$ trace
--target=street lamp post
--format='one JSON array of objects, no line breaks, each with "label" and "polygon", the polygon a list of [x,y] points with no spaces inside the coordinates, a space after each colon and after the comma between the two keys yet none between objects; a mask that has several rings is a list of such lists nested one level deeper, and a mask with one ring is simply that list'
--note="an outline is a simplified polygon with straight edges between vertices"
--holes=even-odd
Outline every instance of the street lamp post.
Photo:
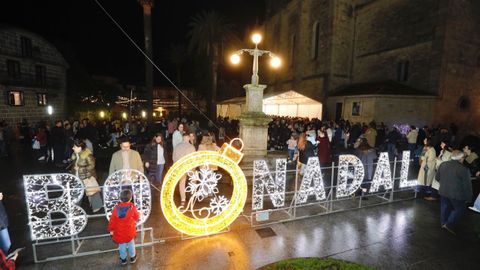
[{"label": "street lamp post", "polygon": [[258,46],[262,39],[261,35],[257,33],[252,35],[252,41],[255,45],[255,49],[241,49],[235,52],[230,58],[231,62],[237,65],[240,61],[240,56],[245,53],[247,53],[253,57],[253,62],[251,83],[243,86],[246,91],[246,110],[240,117],[240,136],[244,143],[244,151],[247,162],[259,156],[265,156],[267,152],[268,124],[271,120],[270,118],[263,113],[263,92],[267,86],[265,85],[259,84],[259,77],[258,73],[259,69],[258,60],[260,56],[267,55],[271,58],[270,65],[275,68],[280,67],[281,63],[280,58],[270,51],[260,50]]},{"label": "street lamp post", "polygon": [[268,55],[271,59],[271,63],[272,67],[277,68],[281,65],[281,61],[279,57],[277,57],[272,51],[262,50],[258,49],[258,44],[262,41],[262,37],[259,33],[252,34],[252,40],[255,45],[255,49],[241,49],[237,51],[232,55],[230,59],[233,64],[238,64],[240,61],[240,57],[243,53],[247,53],[253,56],[253,62],[251,82],[252,85],[259,85],[258,66],[258,58],[263,55]]}]

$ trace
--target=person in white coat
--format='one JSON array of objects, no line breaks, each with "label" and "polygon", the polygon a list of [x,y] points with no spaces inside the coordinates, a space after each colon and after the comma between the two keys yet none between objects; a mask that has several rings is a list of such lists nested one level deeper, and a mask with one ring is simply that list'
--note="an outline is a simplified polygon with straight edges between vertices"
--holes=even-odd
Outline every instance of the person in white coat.
[{"label": "person in white coat", "polygon": [[[443,162],[451,160],[452,153],[450,148],[447,143],[448,142],[442,141],[440,145],[441,149],[439,154],[436,160],[435,170],[438,170],[439,167]],[[440,184],[437,179],[434,178],[433,182],[432,183],[432,192],[430,196],[426,197],[425,198],[425,199],[430,201],[434,201],[439,199],[438,191],[440,187]]]},{"label": "person in white coat", "polygon": [[424,148],[420,160],[421,164],[417,179],[418,183],[416,190],[418,192],[425,191],[430,198],[431,192],[431,188],[433,180],[435,176],[435,167],[437,158],[435,148],[431,144],[431,138],[424,138]]},{"label": "person in white coat", "polygon": [[182,142],[182,138],[184,133],[184,125],[179,123],[178,128],[173,134],[172,139],[172,144],[174,150],[178,144]]}]

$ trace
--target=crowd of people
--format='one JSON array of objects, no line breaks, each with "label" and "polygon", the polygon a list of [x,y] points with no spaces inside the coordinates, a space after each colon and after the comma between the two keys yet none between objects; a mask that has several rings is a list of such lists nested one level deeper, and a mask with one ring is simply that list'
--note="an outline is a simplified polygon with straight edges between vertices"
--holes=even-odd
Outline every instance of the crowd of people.
[{"label": "crowd of people", "polygon": [[[317,157],[322,165],[329,165],[336,154],[346,152],[355,153],[361,160],[365,167],[365,179],[361,190],[367,188],[373,177],[373,167],[379,152],[388,152],[390,159],[400,158],[401,151],[409,149],[411,157],[419,167],[416,191],[424,195],[425,199],[431,201],[441,200],[442,227],[453,233],[456,225],[466,208],[466,204],[472,201],[473,193],[471,177],[480,177],[480,160],[476,152],[477,148],[475,141],[461,143],[458,139],[456,126],[430,128],[426,126],[420,128],[413,126],[398,126],[388,127],[381,123],[352,123],[346,120],[334,121],[322,121],[318,119],[275,117],[268,127],[268,149],[273,150],[286,151],[289,163],[295,163],[299,174],[303,174],[304,169],[310,157]],[[2,122],[0,132],[0,155],[9,155],[8,144],[16,138],[33,148],[39,162],[52,162],[74,174],[85,183],[88,201],[93,213],[101,211],[103,207],[100,185],[96,172],[95,150],[116,147],[121,148],[113,153],[110,161],[109,174],[122,169],[135,169],[145,174],[154,186],[161,187],[163,177],[166,166],[195,151],[209,150],[216,151],[223,142],[238,135],[238,121],[219,117],[215,123],[209,122],[202,127],[198,121],[183,118],[163,119],[150,126],[144,121],[92,121],[85,119],[79,121],[57,120],[52,127],[48,122],[40,122],[30,126],[25,120],[15,130]],[[128,253],[133,264],[137,259],[134,248],[135,222],[139,220],[139,215],[132,202],[132,194],[122,190],[120,196],[121,201],[115,209],[108,228],[114,239],[119,245],[121,263],[126,265]],[[4,254],[8,252],[10,243],[4,233],[6,226],[2,221],[2,207],[0,207],[0,244]],[[185,174],[179,182],[180,207],[185,207],[186,199],[185,185],[187,180]],[[480,197],[470,209],[480,212]],[[451,182],[456,176],[459,181]],[[211,170],[219,169],[212,166]]]},{"label": "crowd of people", "polygon": [[[17,140],[27,146],[32,148],[38,162],[52,162],[57,166],[77,176],[86,185],[85,194],[93,214],[101,211],[103,207],[103,200],[99,181],[96,171],[96,159],[94,154],[98,149],[115,148],[120,147],[112,155],[109,168],[109,175],[121,169],[134,169],[146,174],[152,184],[159,187],[162,183],[164,169],[166,164],[177,161],[184,156],[195,151],[210,150],[217,151],[219,145],[229,138],[234,137],[238,131],[238,121],[222,118],[218,118],[216,123],[208,122],[203,128],[198,121],[182,118],[174,118],[169,120],[163,119],[149,126],[145,121],[92,121],[88,119],[76,120],[58,120],[52,125],[45,120],[31,125],[25,119],[14,128],[4,122],[0,122],[0,157],[11,155],[11,144]],[[127,264],[127,253],[130,257],[130,263],[135,263],[136,259],[134,244],[136,230],[135,225],[139,218],[139,214],[132,202],[132,194],[127,190],[123,190],[120,195],[120,203],[115,207],[108,227],[113,239],[119,246],[121,264]],[[8,258],[7,255],[11,247],[8,231],[8,218],[1,202],[3,196],[0,192],[0,266],[10,269],[14,268],[18,252],[11,253]],[[185,187],[187,182],[185,175],[180,182],[180,207],[184,207],[186,199]],[[212,171],[218,169],[211,166]]]},{"label": "crowd of people", "polygon": [[[401,152],[407,149],[410,153],[410,158],[419,166],[416,190],[427,201],[436,201],[441,199],[441,226],[454,234],[455,227],[463,213],[474,197],[479,195],[470,210],[480,212],[479,182],[475,181],[472,189],[472,179],[480,178],[480,160],[476,152],[479,143],[478,138],[473,137],[460,141],[457,136],[458,130],[456,125],[429,127],[418,127],[410,125],[401,125],[388,127],[383,123],[378,124],[373,121],[369,123],[352,123],[347,120],[333,121],[322,121],[317,119],[282,117],[275,117],[269,125],[268,132],[268,147],[272,150],[280,150],[287,149],[289,162],[297,161],[297,169],[301,175],[310,157],[317,157],[322,165],[329,165],[332,161],[335,154],[347,152],[355,153],[365,166],[365,174],[363,183],[359,193],[368,189],[373,177],[373,168],[380,152],[388,152],[389,159],[401,158]],[[458,172],[453,175],[451,171]]]},{"label": "crowd of people", "polygon": [[[222,142],[238,135],[238,120],[220,117],[214,122],[210,121],[201,126],[200,121],[182,117],[169,119],[162,118],[152,124],[148,124],[146,120],[114,120],[110,121],[104,120],[92,121],[87,118],[80,120],[69,119],[65,120],[58,120],[53,123],[46,121],[40,121],[36,123],[29,123],[25,118],[15,126],[9,126],[5,121],[0,121],[0,157],[8,156],[11,151],[12,142],[17,140],[32,146],[36,153],[38,160],[44,162],[53,162],[60,167],[66,166],[72,153],[71,147],[75,139],[85,140],[87,146],[93,153],[95,149],[104,148],[113,148],[118,147],[118,139],[123,136],[128,136],[135,148],[149,144],[152,135],[159,133],[167,140],[172,140],[173,135],[180,126],[197,140],[206,131],[214,134],[217,141]],[[178,137],[174,138],[178,141]]]}]

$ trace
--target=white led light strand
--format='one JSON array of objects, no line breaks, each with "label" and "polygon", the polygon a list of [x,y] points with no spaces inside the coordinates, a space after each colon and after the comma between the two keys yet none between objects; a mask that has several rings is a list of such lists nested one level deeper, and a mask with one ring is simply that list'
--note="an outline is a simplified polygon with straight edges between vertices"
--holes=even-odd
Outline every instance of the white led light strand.
[{"label": "white led light strand", "polygon": [[[65,237],[75,235],[83,231],[87,223],[87,217],[85,211],[80,207],[76,205],[82,198],[84,193],[84,186],[81,180],[76,176],[69,174],[45,174],[41,175],[24,175],[24,184],[29,223],[32,240],[40,240]],[[52,221],[52,214],[60,213],[63,217]],[[61,194],[59,196],[51,199],[51,197]]]},{"label": "white led light strand", "polygon": [[391,169],[388,154],[387,152],[381,152],[377,164],[371,187],[369,191],[370,193],[377,192],[381,186],[384,186],[385,190],[390,190],[393,186],[393,182],[391,174]]},{"label": "white led light strand", "polygon": [[115,172],[108,176],[107,180],[105,182],[103,191],[105,211],[107,219],[109,219],[116,204],[120,202],[120,192],[124,189],[131,189],[133,194],[133,202],[141,215],[140,214],[140,219],[137,225],[144,223],[149,217],[151,210],[151,196],[150,183],[144,174],[138,170],[128,169],[123,169]]},{"label": "white led light strand", "polygon": [[[210,218],[212,214],[219,215],[226,209],[230,202],[225,196],[216,196],[219,192],[217,185],[222,176],[209,169],[209,165],[207,162],[199,171],[190,171],[187,173],[188,177],[188,185],[185,191],[192,194],[189,200],[185,207],[181,206],[179,208],[180,213],[184,214],[188,212],[197,220]],[[209,207],[203,207],[198,210],[195,208],[195,204],[202,201],[210,196],[214,196],[210,200]]]},{"label": "white led light strand", "polygon": [[252,204],[252,210],[259,210],[263,209],[264,193],[265,187],[268,195],[271,200],[274,207],[280,207],[284,205],[285,201],[286,170],[287,159],[277,159],[276,164],[275,181],[273,178],[268,168],[267,164],[265,160],[258,160],[254,161],[253,181]]},{"label": "white led light strand", "polygon": [[408,178],[409,167],[410,161],[410,151],[403,151],[402,156],[402,164],[400,174],[400,188],[412,187],[417,185],[417,179],[409,181]]},{"label": "white led light strand", "polygon": [[[318,157],[310,157],[308,160],[303,178],[301,184],[300,188],[297,194],[297,203],[306,203],[309,196],[315,195],[317,201],[326,199],[326,197],[321,169]],[[311,185],[313,180],[313,186]]]},{"label": "white led light strand", "polygon": [[[348,155],[339,155],[338,180],[337,189],[336,193],[336,197],[339,198],[349,196],[355,193],[360,186],[364,178],[364,167],[360,159],[353,155],[348,154]],[[348,180],[352,178],[352,183],[348,186]],[[352,165],[353,167],[351,170],[348,165]]]}]

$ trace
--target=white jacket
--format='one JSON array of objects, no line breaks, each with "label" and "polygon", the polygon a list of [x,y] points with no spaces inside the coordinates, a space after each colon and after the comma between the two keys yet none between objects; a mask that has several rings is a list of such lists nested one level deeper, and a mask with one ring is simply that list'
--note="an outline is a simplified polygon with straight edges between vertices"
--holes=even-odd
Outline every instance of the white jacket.
[{"label": "white jacket", "polygon": [[418,131],[415,129],[412,130],[408,133],[406,137],[409,144],[416,144],[418,135]]}]

